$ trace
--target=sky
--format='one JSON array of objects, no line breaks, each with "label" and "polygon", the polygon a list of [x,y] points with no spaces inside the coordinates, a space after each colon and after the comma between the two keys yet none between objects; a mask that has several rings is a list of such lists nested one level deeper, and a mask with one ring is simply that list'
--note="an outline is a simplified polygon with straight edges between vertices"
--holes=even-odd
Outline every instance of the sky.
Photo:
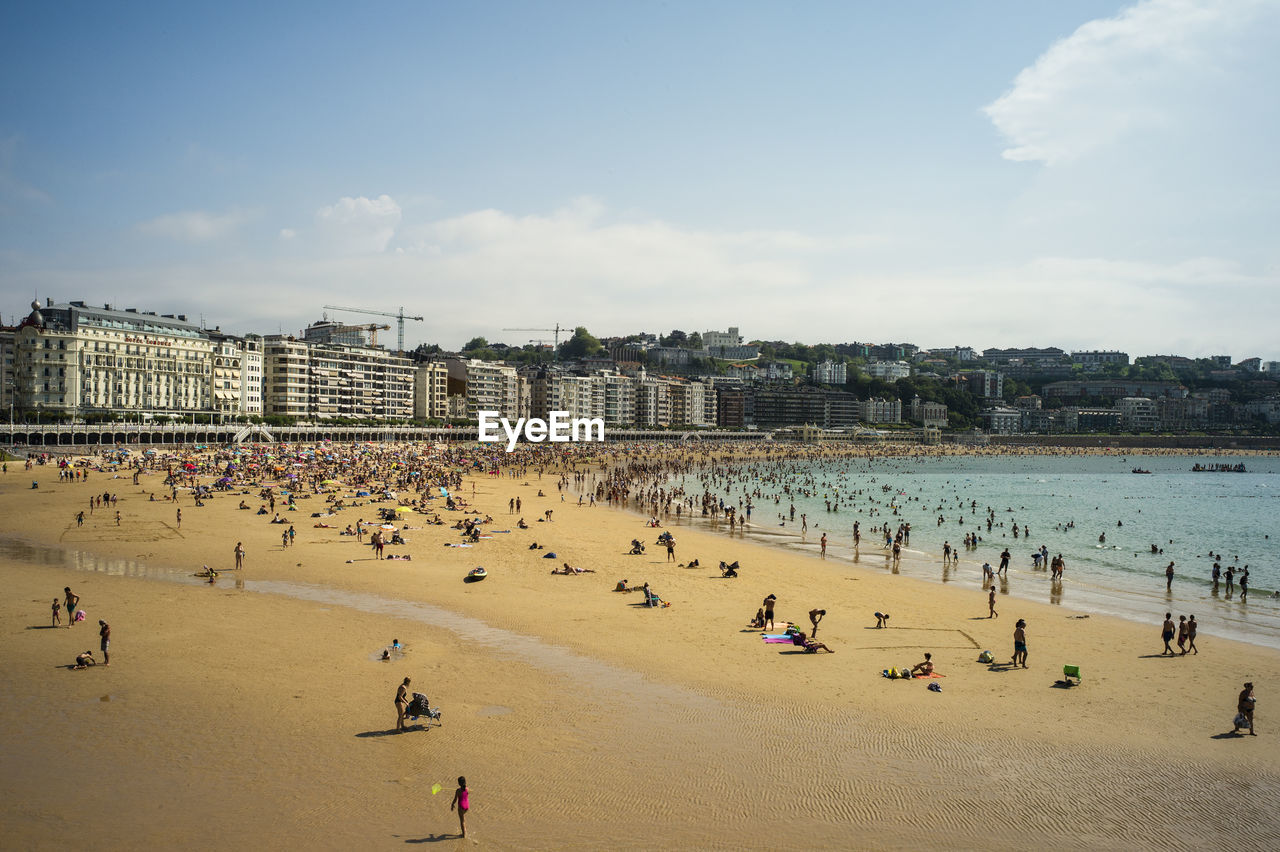
[{"label": "sky", "polygon": [[[1048,347],[1280,360],[1280,176],[1274,143],[1280,136],[1280,0],[878,3],[648,2],[9,3],[0,8],[0,317],[22,319],[33,297],[184,314],[232,333],[297,334],[330,304],[424,316],[406,324],[406,341],[455,348],[476,335],[518,346],[551,334],[503,329],[586,326],[596,336],[738,327],[746,338],[805,342],[909,342],[926,347]],[[354,324],[379,317],[328,312]]]}]

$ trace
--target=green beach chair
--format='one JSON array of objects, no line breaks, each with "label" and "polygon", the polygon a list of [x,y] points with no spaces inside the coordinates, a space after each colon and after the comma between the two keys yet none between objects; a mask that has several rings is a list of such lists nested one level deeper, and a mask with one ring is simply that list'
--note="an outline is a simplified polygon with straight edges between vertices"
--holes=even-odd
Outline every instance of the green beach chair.
[{"label": "green beach chair", "polygon": [[1063,672],[1067,682],[1069,685],[1071,682],[1070,678],[1074,678],[1077,685],[1082,682],[1079,666],[1075,665],[1064,665]]}]

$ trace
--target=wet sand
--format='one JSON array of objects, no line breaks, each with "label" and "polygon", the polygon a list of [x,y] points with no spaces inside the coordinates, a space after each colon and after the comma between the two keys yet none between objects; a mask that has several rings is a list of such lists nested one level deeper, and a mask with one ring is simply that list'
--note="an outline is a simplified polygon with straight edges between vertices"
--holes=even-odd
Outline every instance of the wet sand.
[{"label": "wet sand", "polygon": [[[172,503],[145,501],[163,475],[60,484],[52,468],[37,469],[38,492],[13,464],[0,490],[4,534],[0,711],[7,767],[0,784],[0,823],[12,848],[52,848],[81,840],[105,848],[389,848],[440,839],[448,849],[765,849],[788,843],[823,849],[992,848],[1273,848],[1280,844],[1280,741],[1268,722],[1280,652],[1200,634],[1200,655],[1159,659],[1159,612],[1147,626],[999,596],[1000,619],[988,619],[977,573],[944,586],[885,571],[878,549],[853,566],[700,528],[673,526],[678,562],[701,559],[701,570],[669,566],[652,530],[630,512],[558,502],[554,479],[475,477],[475,504],[510,532],[462,549],[457,531],[433,526],[405,531],[411,561],[381,561],[338,530],[375,507],[348,508],[316,530],[311,498],[291,514],[297,543],[283,550],[278,525],[235,508],[240,495],[219,496],[200,509],[184,496],[180,531]],[[808,655],[762,641],[746,624],[769,592],[778,595],[777,617],[804,622],[811,607],[829,610],[817,636],[837,653]],[[405,675],[443,711],[443,726],[396,734],[392,697]],[[1015,619],[1028,619],[1029,670],[991,670],[975,660],[983,648],[1007,661]],[[1243,680],[1257,684],[1259,737],[1225,737]],[[80,595],[89,620],[71,629],[48,630],[50,600],[67,584]],[[944,677],[936,694],[922,681],[887,681],[881,669],[918,662],[927,649]],[[113,625],[112,666],[69,672],[75,653],[97,646],[97,619]],[[464,842],[448,801],[459,774],[468,776],[473,805]],[[610,591],[621,578],[650,582],[672,607],[645,609],[638,595]],[[118,492],[121,527],[105,509],[74,525],[90,492]],[[191,575],[204,564],[230,569],[236,540],[249,551],[243,572],[225,571],[213,586]],[[1082,666],[1083,686],[1056,688],[1064,662]],[[506,501],[518,494],[531,530],[517,531]],[[386,664],[376,657],[394,636],[410,649]],[[548,573],[563,561],[598,573],[567,577]],[[741,578],[721,579],[715,563],[740,560]],[[491,574],[483,583],[463,583],[465,571],[482,563]],[[650,545],[645,556],[624,555],[633,536]],[[875,630],[874,610],[891,612],[890,629]],[[532,522],[547,507],[555,522]]]}]

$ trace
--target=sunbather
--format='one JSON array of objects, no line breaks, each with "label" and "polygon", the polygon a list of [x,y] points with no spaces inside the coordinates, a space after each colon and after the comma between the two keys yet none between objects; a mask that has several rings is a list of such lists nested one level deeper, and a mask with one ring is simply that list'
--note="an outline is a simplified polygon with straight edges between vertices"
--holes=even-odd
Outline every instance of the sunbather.
[{"label": "sunbather", "polygon": [[595,573],[594,569],[584,569],[570,566],[568,563],[563,563],[563,570],[552,569],[551,573],[556,574],[571,575],[587,573]]},{"label": "sunbather", "polygon": [[819,650],[824,650],[830,653],[834,653],[829,647],[810,638],[802,631],[797,631],[792,634],[793,644],[797,646],[802,647],[805,653],[815,653]]},{"label": "sunbather", "polygon": [[932,675],[934,668],[931,658],[931,654],[926,652],[924,655],[924,661],[912,667],[911,672],[913,676],[918,674],[924,677]]}]

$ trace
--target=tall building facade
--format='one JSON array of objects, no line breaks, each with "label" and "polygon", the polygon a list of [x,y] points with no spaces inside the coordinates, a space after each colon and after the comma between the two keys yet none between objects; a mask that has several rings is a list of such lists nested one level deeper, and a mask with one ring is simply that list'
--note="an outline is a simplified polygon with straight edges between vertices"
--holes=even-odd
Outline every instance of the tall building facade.
[{"label": "tall building facade", "polygon": [[408,420],[414,413],[414,366],[409,360],[383,349],[312,343],[281,334],[263,338],[264,360],[264,414],[310,419],[351,418],[385,420]]},{"label": "tall building facade", "polygon": [[47,409],[81,416],[96,412],[166,414],[184,414],[213,411],[213,340],[183,315],[159,315],[134,309],[116,310],[110,306],[94,307],[81,302],[49,303],[42,307],[33,302],[32,311],[14,333],[13,393],[16,406],[24,410]]}]

